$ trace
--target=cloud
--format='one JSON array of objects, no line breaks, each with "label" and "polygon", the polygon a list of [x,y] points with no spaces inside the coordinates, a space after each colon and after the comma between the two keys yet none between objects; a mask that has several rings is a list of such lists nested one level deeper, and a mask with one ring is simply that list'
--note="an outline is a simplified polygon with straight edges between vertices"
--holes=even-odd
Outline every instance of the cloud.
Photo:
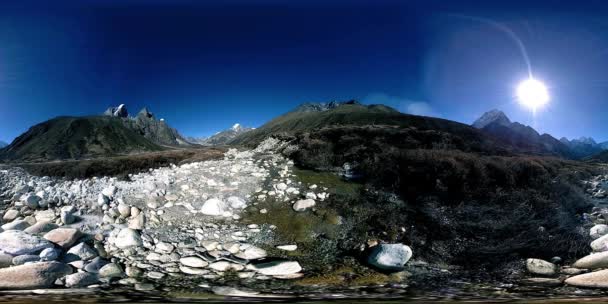
[{"label": "cloud", "polygon": [[419,101],[401,97],[393,96],[383,93],[375,92],[377,93],[372,93],[363,98],[363,102],[367,104],[382,104],[387,105],[393,107],[402,112],[415,115],[438,117],[442,116],[439,112],[434,109],[431,104],[425,101]]}]

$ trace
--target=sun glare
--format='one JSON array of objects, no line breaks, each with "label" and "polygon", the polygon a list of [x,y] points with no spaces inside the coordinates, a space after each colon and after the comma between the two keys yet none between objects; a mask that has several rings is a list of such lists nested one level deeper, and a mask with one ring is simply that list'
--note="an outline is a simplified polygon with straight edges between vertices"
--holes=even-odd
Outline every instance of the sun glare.
[{"label": "sun glare", "polygon": [[548,91],[546,87],[542,82],[537,80],[533,78],[530,78],[520,83],[517,89],[517,96],[520,103],[534,111],[541,107],[545,105],[549,102],[550,98]]}]

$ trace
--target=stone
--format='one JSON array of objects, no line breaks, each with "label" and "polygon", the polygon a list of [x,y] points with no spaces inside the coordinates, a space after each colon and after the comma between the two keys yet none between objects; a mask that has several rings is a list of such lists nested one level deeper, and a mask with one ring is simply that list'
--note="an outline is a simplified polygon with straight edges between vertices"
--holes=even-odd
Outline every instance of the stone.
[{"label": "stone", "polygon": [[108,188],[103,189],[101,194],[109,198],[113,198],[115,195],[117,191],[117,187],[113,186],[106,187]]},{"label": "stone", "polygon": [[57,228],[46,233],[43,237],[47,240],[65,249],[70,248],[81,236],[79,230],[72,228]]},{"label": "stone", "polygon": [[38,203],[41,201],[41,197],[40,197],[36,195],[30,195],[26,197],[25,202],[26,206],[27,206],[31,209],[36,209],[40,206],[39,205]]},{"label": "stone", "polygon": [[127,267],[126,267],[125,271],[127,276],[129,277],[136,278],[141,277],[143,274],[143,270],[137,267],[131,266]]},{"label": "stone", "polygon": [[19,211],[14,209],[8,209],[3,216],[3,221],[6,222],[10,222],[14,220],[18,217],[19,217]]},{"label": "stone", "polygon": [[195,268],[181,265],[180,264],[179,269],[180,271],[187,274],[196,275],[203,275],[209,273],[209,270],[199,268]]},{"label": "stone", "polygon": [[65,286],[69,288],[74,287],[83,287],[95,284],[99,282],[99,278],[97,274],[85,272],[79,272],[72,274],[65,276]]},{"label": "stone", "polygon": [[608,268],[608,251],[604,251],[606,252],[602,252],[588,255],[576,261],[571,267],[578,268],[587,269]]},{"label": "stone", "polygon": [[74,217],[75,207],[73,206],[66,206],[62,208],[61,207],[60,216],[61,220],[64,224],[68,225],[74,223],[76,219],[75,215]]},{"label": "stone", "polygon": [[102,267],[99,271],[99,276],[103,278],[119,278],[124,276],[124,273],[121,267],[114,263],[109,263]]},{"label": "stone", "polygon": [[239,197],[233,196],[232,196],[227,199],[227,200],[230,205],[231,208],[236,209],[242,209],[246,207],[247,205],[245,200]]},{"label": "stone", "polygon": [[109,204],[110,200],[109,198],[101,193],[98,195],[98,199],[97,202],[99,206],[101,206]]},{"label": "stone", "polygon": [[126,218],[130,216],[131,214],[131,207],[123,203],[122,203],[117,206],[118,211],[123,218]]},{"label": "stone", "polygon": [[242,259],[251,260],[261,259],[267,257],[267,252],[264,250],[258,247],[252,246],[250,246],[243,251],[235,255],[237,257]]},{"label": "stone", "polygon": [[280,245],[276,247],[277,249],[287,251],[294,251],[298,249],[297,245]]},{"label": "stone", "polygon": [[89,246],[83,242],[82,242],[71,248],[67,251],[67,254],[71,256],[75,256],[79,258],[80,260],[87,261],[97,257],[97,252]]},{"label": "stone", "polygon": [[161,279],[166,276],[165,275],[164,273],[153,271],[146,273],[147,277],[148,277],[152,279]]},{"label": "stone", "polygon": [[288,186],[286,186],[288,185],[284,183],[280,183],[275,186],[275,187],[277,190],[284,191],[286,190]]},{"label": "stone", "polygon": [[36,221],[39,222],[51,222],[55,220],[56,216],[55,217],[55,212],[52,210],[44,210],[36,212],[35,217]]},{"label": "stone", "polygon": [[525,285],[537,286],[554,287],[561,286],[563,283],[563,281],[559,279],[553,278],[544,278],[540,277],[542,278],[527,278],[522,280],[521,283]]},{"label": "stone", "polygon": [[369,264],[380,269],[390,271],[400,271],[413,255],[412,251],[410,247],[403,244],[380,244],[372,248],[367,260]]},{"label": "stone", "polygon": [[129,220],[128,228],[136,230],[143,230],[145,226],[145,217],[144,213],[139,213],[138,215],[134,217]]},{"label": "stone", "polygon": [[209,268],[210,268],[216,271],[222,272],[226,271],[231,268],[232,264],[230,262],[224,261],[220,261],[216,262],[209,264]]},{"label": "stone", "polygon": [[40,258],[38,255],[18,255],[20,256],[15,256],[12,261],[13,265],[21,265],[32,262],[37,262],[41,259]]},{"label": "stone", "polygon": [[36,253],[41,251],[44,249],[53,247],[52,243],[40,237],[32,235],[22,231],[11,230],[0,233],[0,251],[14,256],[19,255]]},{"label": "stone", "polygon": [[179,262],[183,265],[184,265],[188,267],[198,268],[202,268],[206,267],[210,264],[209,263],[198,257],[197,257],[191,256],[193,257],[185,257],[180,259]]},{"label": "stone", "polygon": [[12,262],[13,256],[8,254],[2,253],[0,253],[0,268],[4,268],[7,267],[12,266]]},{"label": "stone", "polygon": [[25,220],[20,220],[18,219],[6,224],[5,224],[1,226],[2,230],[6,231],[9,230],[16,230],[20,231],[24,230],[30,226],[30,224],[29,222]]},{"label": "stone", "polygon": [[39,255],[41,261],[54,261],[58,259],[61,253],[60,250],[59,250],[55,248],[47,248],[43,250],[42,250]]},{"label": "stone", "polygon": [[556,272],[557,268],[555,264],[539,259],[527,259],[526,261],[526,265],[527,271],[533,274],[545,276],[552,276],[556,274]]},{"label": "stone", "polygon": [[96,257],[90,261],[91,262],[84,266],[84,270],[87,272],[94,273],[99,273],[99,270],[109,262],[105,260],[100,257]]},{"label": "stone", "polygon": [[24,232],[26,232],[30,234],[37,234],[47,232],[52,230],[58,228],[58,225],[55,224],[47,221],[40,221],[35,224],[25,229]]},{"label": "stone", "polygon": [[608,288],[608,270],[601,270],[599,271],[593,272],[574,276],[569,278],[565,280],[565,284],[578,287],[597,288]]},{"label": "stone", "polygon": [[264,263],[254,265],[252,264],[247,266],[248,269],[256,271],[264,275],[271,276],[278,276],[289,275],[294,274],[299,272],[303,269],[298,262],[294,261],[274,261],[270,262]]},{"label": "stone", "polygon": [[604,235],[593,241],[590,245],[593,250],[593,251],[597,252],[606,251],[608,248],[608,235]]},{"label": "stone", "polygon": [[71,267],[65,264],[56,262],[42,262],[38,263],[33,263],[7,268],[0,269],[0,289],[25,289],[48,288],[53,286],[56,280],[69,274],[72,272]]},{"label": "stone", "polygon": [[599,224],[590,228],[590,237],[595,240],[603,236],[608,234],[608,225],[604,224]]},{"label": "stone", "polygon": [[316,204],[314,200],[312,199],[306,199],[302,200],[298,200],[293,206],[293,210],[298,212],[305,211],[315,206]]},{"label": "stone", "polygon": [[212,198],[212,199],[207,200],[203,205],[200,212],[203,214],[213,216],[221,216],[225,213],[224,212],[228,211],[227,208],[226,203],[216,198]]},{"label": "stone", "polygon": [[155,247],[155,251],[159,252],[160,253],[164,253],[168,254],[172,252],[173,251],[175,247],[171,244],[164,242],[158,242]]},{"label": "stone", "polygon": [[130,228],[124,228],[119,232],[114,241],[114,245],[120,249],[124,249],[132,247],[139,247],[143,245],[143,241],[138,231]]}]

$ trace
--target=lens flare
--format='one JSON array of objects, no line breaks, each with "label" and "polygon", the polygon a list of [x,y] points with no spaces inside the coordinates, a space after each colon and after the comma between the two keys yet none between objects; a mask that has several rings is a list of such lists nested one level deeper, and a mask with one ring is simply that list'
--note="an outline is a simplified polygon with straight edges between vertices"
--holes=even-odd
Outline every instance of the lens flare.
[{"label": "lens flare", "polygon": [[540,81],[533,78],[530,78],[520,83],[517,89],[517,96],[520,103],[525,106],[535,111],[539,108],[545,105],[549,102],[550,98],[549,93],[545,85]]}]

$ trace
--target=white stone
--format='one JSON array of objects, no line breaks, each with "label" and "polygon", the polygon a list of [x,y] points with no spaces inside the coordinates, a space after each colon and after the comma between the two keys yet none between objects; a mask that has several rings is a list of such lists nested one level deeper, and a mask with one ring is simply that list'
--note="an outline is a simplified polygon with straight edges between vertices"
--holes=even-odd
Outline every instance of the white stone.
[{"label": "white stone", "polygon": [[212,199],[207,200],[203,205],[200,212],[206,215],[217,216],[222,216],[226,210],[227,208],[226,203],[216,198],[212,198]]},{"label": "white stone", "polygon": [[307,199],[303,200],[299,200],[293,205],[293,209],[296,211],[301,212],[299,211],[304,211],[313,207],[316,205],[315,201],[312,199]]}]

